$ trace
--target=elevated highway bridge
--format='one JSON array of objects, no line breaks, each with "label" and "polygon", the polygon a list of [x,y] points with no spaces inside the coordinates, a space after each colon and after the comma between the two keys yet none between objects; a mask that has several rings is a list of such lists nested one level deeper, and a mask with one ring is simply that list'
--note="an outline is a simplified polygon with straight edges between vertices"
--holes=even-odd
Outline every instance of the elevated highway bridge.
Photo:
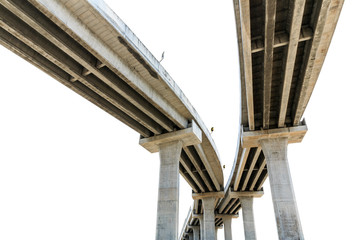
[{"label": "elevated highway bridge", "polygon": [[[238,217],[239,212],[242,207],[245,236],[246,239],[256,239],[254,220],[252,205],[254,197],[261,197],[263,193],[262,186],[269,175],[270,183],[278,229],[279,239],[304,239],[299,218],[287,160],[287,144],[301,142],[307,130],[306,124],[302,117],[317,80],[332,38],[339,16],[344,1],[337,0],[321,1],[286,1],[282,0],[272,1],[260,1],[234,0],[234,6],[240,63],[241,83],[241,111],[237,150],[232,170],[225,189],[225,195],[216,207],[215,227],[221,227],[225,222],[225,239],[231,239],[231,215]],[[195,235],[193,226],[200,226],[201,222],[197,216],[202,210],[197,208],[198,204],[194,199],[193,212],[189,213],[180,238],[184,238],[188,235]]]},{"label": "elevated highway bridge", "polygon": [[[161,163],[159,193],[159,208],[165,207],[162,213],[166,215],[164,219],[177,217],[178,209],[169,218],[167,208],[178,205],[178,192],[179,178],[177,172],[181,174],[195,193],[221,192],[224,188],[222,170],[217,150],[208,130],[188,100],[167,72],[119,17],[102,1],[37,1],[5,0],[0,2],[0,43],[9,49],[116,118],[140,134],[140,144],[151,152],[161,151],[163,145],[165,154],[173,155],[174,146],[167,147],[169,143],[175,143],[176,156],[169,172],[167,156],[163,156]],[[159,230],[158,234],[164,234],[173,238],[177,237],[177,222],[168,227],[170,221],[165,220],[159,228],[168,230],[165,234]]]},{"label": "elevated highway bridge", "polygon": [[269,176],[280,239],[303,239],[287,161],[287,143],[300,142],[308,129],[302,117],[313,90],[325,57],[343,4],[343,0],[302,0],[252,1],[246,0],[234,1],[241,79],[241,111],[238,144],[231,175],[225,186],[218,152],[209,132],[199,116],[172,78],[121,19],[101,0],[31,0],[27,1],[13,0],[0,0],[0,43],[13,52],[37,67],[139,133],[140,137],[139,144],[151,152],[160,152],[160,174],[156,239],[176,239],[178,235],[178,191],[180,173],[191,187],[194,202],[180,234],[180,239],[215,239],[217,227],[224,225],[226,238],[231,240],[231,217],[238,217],[242,208],[246,239],[256,239],[252,207],[252,199],[263,195],[262,185]]}]

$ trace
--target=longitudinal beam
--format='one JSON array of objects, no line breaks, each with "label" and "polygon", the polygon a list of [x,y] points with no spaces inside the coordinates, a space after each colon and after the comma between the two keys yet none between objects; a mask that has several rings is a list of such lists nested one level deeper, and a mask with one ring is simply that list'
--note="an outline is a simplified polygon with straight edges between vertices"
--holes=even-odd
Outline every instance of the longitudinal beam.
[{"label": "longitudinal beam", "polygon": [[322,66],[332,38],[344,1],[345,0],[324,0],[319,6],[319,12],[310,49],[305,57],[306,65],[303,66],[301,77],[302,83],[299,87],[297,96],[296,97],[296,104],[293,109],[293,125],[296,126],[300,124],[301,118],[304,112],[313,90]]},{"label": "longitudinal beam", "polygon": [[159,134],[161,133],[161,127],[150,118],[127,101],[122,96],[118,95],[107,86],[101,82],[97,81],[96,77],[92,76],[82,76],[83,67],[72,59],[67,55],[33,29],[29,28],[25,23],[0,5],[0,13],[2,16],[0,19],[0,26],[34,49],[52,62],[61,67],[67,72],[93,91],[105,99],[135,120],[140,123],[153,132]]},{"label": "longitudinal beam", "polygon": [[292,0],[291,12],[292,16],[290,26],[290,34],[289,41],[286,58],[283,83],[281,91],[281,99],[279,116],[278,125],[280,128],[285,126],[285,122],[288,104],[291,86],[297,51],[299,41],[301,26],[305,4],[306,0]]},{"label": "longitudinal beam", "polygon": [[202,144],[200,144],[193,145],[197,151],[199,155],[199,156],[204,164],[205,167],[215,187],[216,191],[221,191],[221,187],[211,166],[201,145]]},{"label": "longitudinal beam", "polygon": [[136,121],[131,118],[120,110],[113,106],[107,101],[101,97],[79,82],[75,82],[73,83],[69,81],[71,75],[70,75],[59,67],[41,55],[21,41],[0,27],[0,43],[13,52],[48,74],[66,86],[108,113],[127,125],[131,128],[139,133],[143,136],[150,136],[150,131]]},{"label": "longitudinal beam", "polygon": [[194,148],[186,147],[185,146],[184,150],[194,166],[196,170],[202,179],[205,183],[205,184],[209,190],[209,191],[213,191],[213,188],[211,184],[211,180],[209,176],[203,172],[203,171],[201,168],[200,162],[199,164],[200,158],[198,161],[196,157],[195,158],[196,154],[195,150],[192,149]]},{"label": "longitudinal beam", "polygon": [[241,154],[240,160],[239,161],[239,165],[236,174],[234,185],[234,189],[236,192],[240,188],[239,184],[245,167],[246,161],[247,161],[250,150],[250,148],[244,148]]},{"label": "longitudinal beam", "polygon": [[201,191],[201,192],[205,192],[205,187],[198,173],[192,171],[192,166],[191,162],[189,158],[185,152],[183,152],[181,153],[180,162],[185,169],[191,177]]},{"label": "longitudinal beam", "polygon": [[[106,84],[124,97],[126,102],[129,102],[156,121],[160,125],[168,131],[173,131],[174,124],[157,110],[156,108],[149,103],[110,71],[104,69],[100,69],[102,65],[97,64],[98,60],[77,43],[75,40],[70,37],[52,22],[47,19],[43,14],[29,3],[17,0],[5,0],[2,4],[12,11],[17,16],[30,25],[44,37],[53,43],[63,51],[85,67],[82,72],[82,76],[86,76],[92,73]],[[73,80],[80,80],[76,76]]]},{"label": "longitudinal beam", "polygon": [[263,95],[263,129],[269,129],[270,116],[271,90],[272,83],[273,53],[274,39],[275,31],[276,9],[276,1],[265,1],[265,34],[264,65],[264,77],[263,82],[264,80]]},{"label": "longitudinal beam", "polygon": [[219,213],[223,213],[224,210],[226,206],[227,206],[231,199],[230,195],[230,191],[229,190],[225,193],[225,197],[221,200],[219,207],[218,205],[218,211]]},{"label": "longitudinal beam", "polygon": [[[84,47],[90,50],[93,55],[100,61],[106,64],[107,68],[101,68],[101,70],[106,69],[110,69],[117,76],[124,80],[125,83],[136,87],[136,92],[152,104],[167,117],[177,126],[182,129],[187,128],[188,120],[176,109],[172,106],[169,103],[161,94],[153,90],[152,86],[142,78],[136,72],[129,68],[129,66],[115,51],[105,44],[103,40],[81,22],[81,20],[67,9],[64,4],[59,1],[29,0],[32,4],[61,28],[68,34],[75,39]],[[120,34],[124,33],[122,32],[117,33],[123,37],[127,37]],[[125,24],[121,26],[126,26]]]},{"label": "longitudinal beam", "polygon": [[249,189],[251,191],[253,191],[256,185],[256,184],[258,181],[266,165],[266,160],[264,159],[259,168],[257,172]]},{"label": "longitudinal beam", "polygon": [[246,93],[247,105],[249,130],[255,130],[254,110],[253,89],[253,83],[252,64],[251,41],[251,36],[250,13],[250,0],[240,0],[239,8],[240,12],[240,17],[239,15],[240,23],[241,40],[242,50],[242,56],[240,56],[242,59],[244,67],[244,72]]},{"label": "longitudinal beam", "polygon": [[256,163],[261,152],[261,148],[259,146],[256,150],[256,151],[251,164],[247,172],[246,177],[244,181],[243,186],[241,188],[242,191],[245,191],[246,188],[251,175],[252,175],[253,170]]}]

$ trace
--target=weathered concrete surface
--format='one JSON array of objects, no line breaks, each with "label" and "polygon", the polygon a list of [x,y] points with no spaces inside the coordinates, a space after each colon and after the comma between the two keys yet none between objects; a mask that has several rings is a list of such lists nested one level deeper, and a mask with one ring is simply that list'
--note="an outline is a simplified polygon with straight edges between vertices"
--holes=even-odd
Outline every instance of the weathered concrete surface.
[{"label": "weathered concrete surface", "polygon": [[254,217],[253,210],[253,198],[251,197],[243,197],[239,200],[241,200],[242,210],[243,220],[245,239],[248,240],[256,240],[256,234]]},{"label": "weathered concrete surface", "polygon": [[199,226],[195,226],[191,228],[193,228],[193,240],[200,240],[200,227]]},{"label": "weathered concrete surface", "polygon": [[182,148],[182,141],[175,141],[167,143],[160,144],[160,173],[159,180],[158,201],[157,212],[156,235],[156,240],[164,240],[177,239],[178,235],[178,228],[179,206],[179,161]]},{"label": "weathered concrete surface", "polygon": [[224,232],[225,240],[232,240],[232,230],[231,226],[232,222],[232,216],[222,217],[224,224]]},{"label": "weathered concrete surface", "polygon": [[241,129],[241,139],[242,147],[255,147],[260,146],[260,140],[264,139],[273,138],[277,138],[284,137],[288,138],[288,143],[298,143],[302,141],[308,129],[305,123],[302,124],[304,125],[294,127],[282,128],[271,129],[254,131],[244,131],[243,126]]},{"label": "weathered concrete surface", "polygon": [[206,197],[208,198],[203,198],[202,200],[204,211],[203,220],[204,230],[203,232],[204,236],[204,240],[215,240],[215,213],[214,211],[216,198],[214,197]]},{"label": "weathered concrete surface", "polygon": [[204,224],[203,217],[201,217],[199,218],[200,226],[200,239],[203,240],[204,240]]},{"label": "weathered concrete surface", "polygon": [[214,192],[198,193],[194,193],[192,194],[192,198],[195,200],[207,198],[212,197],[219,198],[223,198],[225,195],[226,194],[222,191],[218,191],[220,192]]},{"label": "weathered concrete surface", "polygon": [[159,135],[152,137],[146,138],[142,138],[139,140],[139,144],[148,150],[149,152],[154,153],[159,151],[160,149],[160,144],[161,144],[174,141],[181,141],[183,146],[184,147],[201,143],[202,139],[202,135],[201,130],[195,122],[196,121],[192,121],[191,127],[185,129]]},{"label": "weathered concrete surface", "polygon": [[289,167],[288,165],[287,152],[288,138],[274,138],[272,139],[264,139],[260,141],[267,163],[268,172],[274,208],[278,231],[279,240],[295,240],[304,239],[293,188]]},{"label": "weathered concrete surface", "polygon": [[192,240],[195,239],[193,237],[193,233],[188,234],[189,238],[187,239]]},{"label": "weathered concrete surface", "polygon": [[[65,3],[60,1],[31,0],[31,4],[57,25],[56,31],[62,31],[60,35],[54,35],[54,29],[48,29],[37,22],[36,18],[31,21],[25,21],[48,41],[54,42],[56,51],[68,54],[71,58],[64,58],[64,62],[69,59],[82,67],[74,76],[74,71],[69,72],[69,66],[55,63],[60,68],[65,70],[70,76],[61,77],[61,82],[101,107],[146,137],[152,136],[151,131],[156,134],[162,133],[160,125],[168,132],[173,131],[174,123],[179,129],[187,128],[189,118],[195,120],[202,132],[203,143],[197,145],[196,149],[217,190],[220,191],[223,186],[223,175],[219,155],[210,133],[191,104],[167,72],[126,25],[102,0],[90,1],[82,0]],[[96,76],[101,84],[109,87],[137,108],[122,109],[126,114],[120,118],[118,110],[111,105],[114,104],[119,109],[125,101],[116,101],[112,99],[103,97],[100,90],[93,87],[101,97],[99,101],[91,98],[92,92],[83,93],[75,86],[87,83],[87,78],[91,78],[92,75]],[[121,78],[125,86],[131,86],[132,92],[126,91],[120,87],[117,78]],[[66,31],[72,44],[67,44],[58,36],[64,36]],[[55,70],[40,67],[54,77],[57,74]],[[45,55],[46,63],[51,62],[50,55],[44,51],[39,53]],[[84,46],[84,54],[78,49],[77,45]],[[138,114],[148,118],[142,119],[135,115],[134,110]],[[36,63],[36,59],[32,58],[30,53],[29,61]],[[140,121],[136,121],[126,112],[132,113],[133,117]],[[92,13],[78,15],[79,12]],[[103,96],[110,94],[104,91]],[[40,47],[47,47],[43,43]],[[34,47],[35,43],[29,46]],[[68,77],[74,81],[69,81]],[[91,58],[86,57],[88,54]]]}]

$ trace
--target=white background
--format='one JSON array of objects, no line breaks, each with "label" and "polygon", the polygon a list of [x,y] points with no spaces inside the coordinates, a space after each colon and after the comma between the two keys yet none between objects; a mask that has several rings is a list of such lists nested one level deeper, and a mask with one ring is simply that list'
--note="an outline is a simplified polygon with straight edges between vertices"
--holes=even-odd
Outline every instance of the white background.
[{"label": "white background", "polygon": [[[109,115],[9,51],[0,45],[0,240],[21,239],[154,239],[155,229],[159,159],[157,154],[151,154],[138,145],[139,135]],[[360,239],[359,229],[360,203],[359,185],[360,165],[358,152],[360,131],[358,126],[360,97],[359,68],[359,17],[360,1],[347,0],[345,4],[325,63],[305,114],[309,130],[302,144],[289,145],[289,161],[303,229],[306,239]],[[212,135],[219,150],[226,183],[233,163],[238,132],[239,100],[239,67],[232,1],[206,1],[130,0],[108,1],[110,6],[159,60],[164,50],[166,55],[162,64],[184,92],[209,128],[213,126],[215,130]],[[264,197],[253,201],[258,239],[278,239],[269,186],[266,180]],[[181,177],[179,232],[192,201],[190,188]],[[233,239],[244,239],[242,222],[241,218],[233,221]],[[223,230],[219,230],[218,239],[223,239]]]}]

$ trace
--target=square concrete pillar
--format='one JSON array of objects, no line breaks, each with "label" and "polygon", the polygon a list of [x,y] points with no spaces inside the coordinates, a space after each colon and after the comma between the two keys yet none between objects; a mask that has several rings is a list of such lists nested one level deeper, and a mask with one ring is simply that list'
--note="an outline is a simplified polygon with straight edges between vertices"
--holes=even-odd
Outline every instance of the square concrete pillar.
[{"label": "square concrete pillar", "polygon": [[261,146],[267,162],[267,166],[274,208],[278,231],[279,240],[300,240],[304,239],[298,211],[288,164],[287,153],[288,138],[284,137],[280,138],[260,139]]},{"label": "square concrete pillar", "polygon": [[157,211],[156,234],[156,240],[176,240],[178,237],[179,199],[179,163],[181,152],[183,147],[201,143],[202,137],[202,131],[193,120],[189,128],[147,138],[140,138],[139,144],[151,152],[160,152],[160,166],[159,179],[158,200]]},{"label": "square concrete pillar", "polygon": [[179,140],[174,142],[166,143],[160,145],[160,166],[158,196],[157,214],[156,233],[156,239],[161,240],[176,239],[178,234],[178,225],[179,203],[179,161],[182,148],[182,144]]},{"label": "square concrete pillar", "polygon": [[221,218],[223,219],[224,227],[224,232],[225,240],[232,240],[232,231],[231,227],[232,221],[232,216],[229,216]]},{"label": "square concrete pillar", "polygon": [[215,212],[214,212],[216,197],[205,197],[207,198],[202,198],[203,210],[204,208],[203,221],[204,230],[203,232],[204,236],[204,240],[215,240],[215,233],[216,235],[215,228]]},{"label": "square concrete pillar", "polygon": [[204,226],[203,217],[201,217],[199,218],[200,228],[200,239],[203,240],[204,240]]},{"label": "square concrete pillar", "polygon": [[253,197],[241,197],[240,199],[241,203],[243,220],[244,232],[245,236],[245,240],[256,240],[256,234],[254,217],[253,210]]},{"label": "square concrete pillar", "polygon": [[195,239],[193,237],[193,233],[189,233],[188,235],[188,239],[191,240]]},{"label": "square concrete pillar", "polygon": [[200,226],[194,226],[192,227],[193,231],[193,240],[200,240]]}]

